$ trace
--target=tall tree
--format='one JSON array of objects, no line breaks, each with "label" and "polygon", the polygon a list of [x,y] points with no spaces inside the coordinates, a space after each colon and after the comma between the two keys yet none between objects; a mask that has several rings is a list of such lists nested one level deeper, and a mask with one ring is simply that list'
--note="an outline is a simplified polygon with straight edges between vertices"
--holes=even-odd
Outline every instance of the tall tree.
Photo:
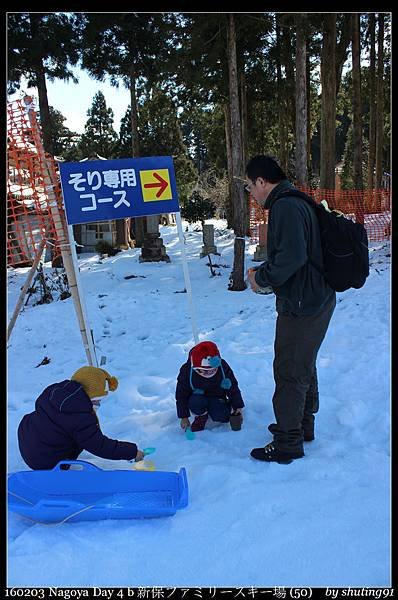
[{"label": "tall tree", "polygon": [[[131,156],[138,157],[140,153],[138,123],[137,94],[137,88],[139,84],[146,81],[152,82],[157,80],[167,52],[166,40],[170,34],[169,25],[173,19],[173,14],[168,15],[157,13],[131,13],[86,13],[85,18],[85,24],[83,34],[83,54],[82,65],[92,76],[101,81],[105,80],[109,76],[111,84],[117,87],[122,84],[130,91],[131,125],[132,137]],[[137,218],[135,230],[136,246],[142,246],[144,231],[144,219]],[[123,243],[128,244],[124,223],[117,223],[117,231],[118,239],[124,236]]]},{"label": "tall tree", "polygon": [[362,120],[361,97],[361,78],[360,55],[360,15],[356,13],[352,15],[352,88],[353,110],[353,181],[355,190],[363,190],[362,154]]},{"label": "tall tree", "polygon": [[225,142],[227,153],[227,168],[228,178],[229,202],[227,202],[227,211],[226,209],[227,223],[228,227],[232,229],[234,225],[234,207],[233,203],[234,193],[233,164],[232,151],[231,126],[230,105],[226,102],[224,105],[225,133]]},{"label": "tall tree", "polygon": [[79,58],[80,24],[80,17],[69,13],[23,13],[8,13],[8,89],[11,94],[20,88],[23,77],[27,79],[27,87],[36,87],[38,91],[40,116],[43,134],[43,143],[45,151],[54,154],[51,118],[47,94],[46,79],[52,81],[56,79],[78,81],[69,66],[76,64]]},{"label": "tall tree", "polygon": [[322,107],[321,108],[321,150],[320,173],[320,187],[323,189],[335,189],[335,158],[336,104],[336,70],[335,66],[336,46],[336,14],[324,14],[323,37],[321,60]]},{"label": "tall tree", "polygon": [[378,13],[378,40],[377,63],[377,110],[376,133],[376,159],[375,188],[382,188],[383,164],[382,157],[383,149],[384,127],[384,13]]},{"label": "tall tree", "polygon": [[79,144],[79,148],[82,155],[86,158],[97,154],[104,158],[109,159],[114,158],[116,148],[117,134],[113,127],[114,115],[113,110],[107,107],[106,100],[102,92],[98,91],[94,97],[91,106],[87,112],[88,119],[85,125],[85,129]]},{"label": "tall tree", "polygon": [[229,289],[233,291],[240,291],[247,288],[244,278],[244,257],[246,225],[246,198],[242,183],[240,179],[243,175],[244,171],[242,149],[242,139],[241,120],[239,102],[239,86],[237,68],[235,18],[234,14],[227,14],[228,23],[227,48],[228,63],[231,131],[231,137],[233,182],[234,228],[235,233],[234,250],[234,262],[231,276]]},{"label": "tall tree", "polygon": [[154,86],[144,101],[140,104],[138,124],[140,135],[140,146],[144,156],[153,156],[172,155],[178,183],[179,196],[180,202],[185,203],[192,191],[197,178],[197,173],[187,151],[183,138],[175,104],[168,94],[158,86]]},{"label": "tall tree", "polygon": [[295,16],[296,28],[296,75],[295,79],[296,85],[296,92],[295,96],[296,102],[296,134],[295,157],[295,164],[296,180],[299,185],[307,186],[308,173],[307,172],[307,70],[306,59],[307,37],[307,18],[305,14],[299,14]]},{"label": "tall tree", "polygon": [[[295,55],[294,38],[294,15],[285,14],[281,16],[282,25],[282,63],[286,74],[285,91],[287,98],[293,99],[295,92],[295,63],[294,59]],[[296,122],[295,103],[288,100],[286,104],[286,117],[290,122],[290,129],[294,135],[296,128]]]},{"label": "tall tree", "polygon": [[276,57],[277,91],[277,99],[278,129],[279,133],[278,140],[278,155],[281,166],[286,173],[288,169],[288,128],[286,102],[286,97],[282,75],[282,66],[281,59],[282,51],[280,18],[278,12],[276,15],[275,29],[276,35]]},{"label": "tall tree", "polygon": [[[176,35],[176,50],[171,67],[175,69],[172,75],[173,84],[180,103],[185,106],[191,103],[212,106],[217,114],[224,114],[225,121],[223,138],[218,137],[219,157],[224,156],[224,164],[220,165],[220,158],[217,159],[217,168],[221,168],[231,174],[231,145],[228,140],[230,125],[230,109],[228,64],[226,51],[228,22],[223,13],[191,15],[183,13]],[[257,102],[273,102],[273,89],[264,85],[264,68],[271,71],[264,56],[264,49],[269,45],[268,38],[271,28],[271,16],[264,14],[254,15],[242,13],[234,15],[235,25],[237,78],[240,83],[240,99],[244,106],[239,105],[241,125],[247,107],[247,127],[244,131],[244,142],[248,147],[247,152],[258,152],[260,146],[258,138],[263,145],[269,136],[257,135],[256,131],[259,120],[263,120],[257,109]],[[231,206],[227,211],[230,218],[233,209]],[[274,73],[270,73],[271,88]],[[277,123],[273,126],[277,131]],[[213,135],[213,148],[215,139]]]},{"label": "tall tree", "polygon": [[339,91],[341,80],[343,67],[347,59],[349,49],[352,36],[351,31],[351,13],[344,13],[336,16],[336,56],[335,60],[336,76],[336,98]]},{"label": "tall tree", "polygon": [[66,119],[59,110],[55,109],[51,106],[49,106],[50,115],[52,124],[52,143],[54,154],[55,156],[59,156],[67,160],[75,160],[73,157],[73,148],[78,134],[72,131],[64,125]]},{"label": "tall tree", "polygon": [[376,64],[375,41],[375,27],[376,21],[374,13],[370,13],[368,17],[369,47],[369,146],[367,172],[367,187],[371,190],[374,186],[374,175],[376,148],[376,102],[375,85],[376,77],[375,68]]}]

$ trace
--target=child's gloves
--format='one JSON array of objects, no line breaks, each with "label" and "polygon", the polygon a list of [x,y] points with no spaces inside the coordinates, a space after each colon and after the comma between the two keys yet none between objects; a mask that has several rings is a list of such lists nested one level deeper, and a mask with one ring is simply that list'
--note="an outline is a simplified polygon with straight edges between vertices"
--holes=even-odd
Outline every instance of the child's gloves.
[{"label": "child's gloves", "polygon": [[182,418],[180,422],[180,424],[181,428],[185,430],[186,429],[189,427],[190,427],[190,422],[189,418]]},{"label": "child's gloves", "polygon": [[130,463],[137,462],[143,460],[145,456],[145,455],[141,450],[137,450],[137,452],[136,457],[130,460],[127,461]]}]

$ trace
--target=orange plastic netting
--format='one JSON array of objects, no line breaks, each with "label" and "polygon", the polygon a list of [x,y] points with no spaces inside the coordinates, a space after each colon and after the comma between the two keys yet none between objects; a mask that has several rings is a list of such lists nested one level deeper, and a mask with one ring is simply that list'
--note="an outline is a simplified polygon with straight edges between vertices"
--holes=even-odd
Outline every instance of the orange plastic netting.
[{"label": "orange plastic netting", "polygon": [[[350,190],[337,190],[319,189],[313,190],[303,187],[297,186],[298,189],[310,195],[318,202],[325,199],[328,203],[329,208],[337,209],[344,213],[345,216],[357,222],[363,223],[366,229],[369,241],[381,241],[391,238],[391,190],[387,189],[369,190],[356,191]],[[268,222],[268,211],[260,208],[251,195],[249,201],[250,237],[254,243],[258,241],[259,237],[259,233],[258,228],[259,224]]]},{"label": "orange plastic netting", "polygon": [[[47,250],[53,260],[60,255],[59,241],[54,223],[54,214],[55,209],[64,223],[64,215],[59,178],[56,164],[53,157],[44,153],[40,129],[33,106],[27,104],[21,99],[8,104],[7,111],[8,176],[7,181],[7,266],[30,266],[39,251],[40,242],[45,238]],[[66,232],[66,223],[63,224]]]}]

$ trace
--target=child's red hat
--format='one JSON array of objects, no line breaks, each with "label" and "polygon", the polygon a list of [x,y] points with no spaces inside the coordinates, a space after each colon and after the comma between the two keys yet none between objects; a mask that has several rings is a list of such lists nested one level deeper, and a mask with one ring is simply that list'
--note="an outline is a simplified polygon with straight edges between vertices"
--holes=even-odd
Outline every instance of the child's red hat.
[{"label": "child's red hat", "polygon": [[210,341],[204,341],[199,343],[192,348],[190,352],[190,358],[192,367],[199,368],[217,366],[220,364],[220,361],[214,361],[219,364],[215,365],[211,365],[211,359],[215,357],[220,357],[220,353],[217,346],[214,342]]}]

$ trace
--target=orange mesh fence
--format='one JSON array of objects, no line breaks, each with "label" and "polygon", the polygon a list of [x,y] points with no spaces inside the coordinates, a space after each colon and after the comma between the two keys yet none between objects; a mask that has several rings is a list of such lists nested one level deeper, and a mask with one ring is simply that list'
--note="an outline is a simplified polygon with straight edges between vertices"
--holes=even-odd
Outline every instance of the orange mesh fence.
[{"label": "orange mesh fence", "polygon": [[[51,206],[56,202],[65,232],[66,226],[63,208],[61,191],[57,167],[53,157],[43,152],[40,128],[33,109],[29,114],[24,100],[18,100],[8,104],[7,111],[8,178],[7,183],[7,266],[28,266],[33,263],[42,240],[46,238],[46,247],[51,253],[53,260],[60,255],[59,243],[53,219]],[[49,186],[49,178],[54,185]]]},{"label": "orange mesh fence", "polygon": [[[353,191],[354,190],[335,190],[319,189],[313,190],[298,186],[297,188],[311,196],[318,202],[327,200],[329,208],[340,210],[347,217],[356,222],[363,223],[366,229],[369,241],[382,241],[391,237],[391,190],[385,189]],[[252,242],[256,243],[259,238],[258,225],[262,223],[268,223],[268,210],[261,209],[250,195],[249,201],[250,235]]]}]

